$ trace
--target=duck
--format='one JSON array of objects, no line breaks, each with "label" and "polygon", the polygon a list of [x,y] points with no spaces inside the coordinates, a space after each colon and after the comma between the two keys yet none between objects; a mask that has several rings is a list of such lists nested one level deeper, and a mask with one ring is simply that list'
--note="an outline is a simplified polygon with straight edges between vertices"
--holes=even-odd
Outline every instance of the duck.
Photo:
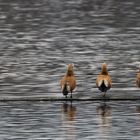
[{"label": "duck", "polygon": [[137,74],[136,79],[136,83],[137,87],[139,87],[140,89],[140,66],[139,68],[139,72]]},{"label": "duck", "polygon": [[63,95],[67,98],[67,96],[70,92],[71,94],[70,96],[72,99],[72,95],[73,91],[76,87],[76,76],[75,78],[73,67],[75,66],[72,64],[68,64],[67,66],[67,70],[65,75],[64,75],[60,81],[61,90]]},{"label": "duck", "polygon": [[107,67],[106,63],[103,63],[101,67],[101,71],[99,75],[97,77],[96,81],[96,85],[100,91],[104,93],[103,96],[104,98],[108,89],[109,90],[112,86],[112,81],[110,75],[108,73]]}]

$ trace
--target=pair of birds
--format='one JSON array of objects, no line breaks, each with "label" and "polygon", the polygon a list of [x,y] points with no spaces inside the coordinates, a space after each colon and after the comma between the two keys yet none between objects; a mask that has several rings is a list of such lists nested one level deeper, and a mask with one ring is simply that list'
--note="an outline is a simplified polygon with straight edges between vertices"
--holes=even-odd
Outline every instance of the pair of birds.
[{"label": "pair of birds", "polygon": [[[68,93],[71,93],[71,99],[72,97],[72,93],[76,86],[76,78],[74,74],[73,67],[73,65],[72,64],[68,64],[67,67],[67,71],[63,78],[61,79],[60,84],[63,95],[67,98]],[[112,81],[110,75],[108,73],[107,67],[106,63],[103,63],[102,65],[100,74],[98,75],[96,80],[96,84],[99,90],[104,93],[103,96],[105,96],[107,91],[108,90],[110,89],[112,85]],[[140,87],[140,68],[136,78],[136,84],[139,88]]]},{"label": "pair of birds", "polygon": [[[67,66],[67,70],[65,75],[64,76],[61,80],[60,82],[61,90],[64,96],[67,98],[68,93],[71,93],[71,99],[72,97],[72,93],[73,91],[76,87],[76,78],[74,74],[73,67],[73,65],[72,64],[68,64]],[[109,90],[111,88],[112,84],[111,78],[109,74],[108,73],[106,63],[103,63],[102,66],[101,73],[97,76],[96,83],[96,84],[98,88],[101,92],[104,92],[104,95],[102,96],[106,96],[105,95],[108,89]]]}]

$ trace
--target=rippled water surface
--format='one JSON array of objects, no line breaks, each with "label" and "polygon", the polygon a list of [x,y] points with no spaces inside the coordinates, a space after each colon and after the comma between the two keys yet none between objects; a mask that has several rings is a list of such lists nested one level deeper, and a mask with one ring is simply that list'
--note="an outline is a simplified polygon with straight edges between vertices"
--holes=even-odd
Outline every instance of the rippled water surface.
[{"label": "rippled water surface", "polygon": [[[63,97],[60,92],[59,81],[66,71],[66,64],[70,63],[74,63],[75,67],[75,74],[77,78],[77,88],[73,96],[82,98],[98,96],[99,92],[95,84],[96,77],[100,70],[101,63],[106,62],[113,82],[112,89],[108,92],[109,96],[120,96],[124,97],[131,96],[140,96],[140,90],[135,85],[135,79],[140,61],[140,4],[139,0],[0,0],[0,96],[44,96]],[[91,139],[95,138],[100,140],[105,139],[139,139],[139,104],[138,107],[135,102],[109,102],[106,106],[103,102],[100,109],[100,103],[74,103],[74,107],[60,103],[53,103],[49,102],[45,103],[25,102],[19,103],[1,103],[0,110],[0,127],[0,137],[4,139],[80,139],[84,138]],[[107,107],[107,115],[101,112]]]},{"label": "rippled water surface", "polygon": [[112,92],[123,88],[125,90],[137,90],[135,87],[135,78],[140,60],[139,56],[140,52],[139,46],[140,42],[140,2],[137,0],[129,0],[125,1],[121,0],[76,0],[78,1],[72,0],[67,1],[63,0],[23,0],[0,0],[0,72],[1,70],[0,79],[0,89],[1,95],[38,95],[61,96],[60,92],[59,83],[60,78],[65,72],[67,63],[75,63],[75,73],[77,77],[77,93],[84,97],[84,93],[88,92],[89,97],[94,92],[98,92],[95,85],[95,79],[100,70],[101,63],[106,62],[111,76],[112,76],[113,85]]},{"label": "rippled water surface", "polygon": [[78,140],[76,139],[83,140],[87,139],[108,140],[125,140],[123,139],[132,140],[132,139],[139,140],[140,138],[140,104],[137,102],[133,102],[128,101],[124,102],[73,102],[72,104],[68,102],[66,103],[60,102],[56,103],[48,102],[19,102],[15,103],[15,102],[0,103],[0,135],[1,139],[20,140],[18,139],[29,140],[36,140],[43,139],[54,140],[52,139],[61,140]]}]

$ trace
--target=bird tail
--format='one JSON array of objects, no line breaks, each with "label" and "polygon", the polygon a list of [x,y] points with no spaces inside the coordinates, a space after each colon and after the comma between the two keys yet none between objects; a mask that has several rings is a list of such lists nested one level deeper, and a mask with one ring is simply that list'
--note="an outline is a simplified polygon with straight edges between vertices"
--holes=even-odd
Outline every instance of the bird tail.
[{"label": "bird tail", "polygon": [[68,95],[68,94],[70,90],[68,82],[65,82],[63,86],[62,87],[62,91],[63,95]]}]

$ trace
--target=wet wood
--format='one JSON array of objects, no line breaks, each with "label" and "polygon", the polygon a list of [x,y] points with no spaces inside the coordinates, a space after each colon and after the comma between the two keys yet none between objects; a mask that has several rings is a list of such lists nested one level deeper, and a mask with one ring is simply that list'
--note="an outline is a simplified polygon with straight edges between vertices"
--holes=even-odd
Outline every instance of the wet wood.
[{"label": "wet wood", "polygon": [[8,97],[4,96],[6,97],[0,97],[0,101],[97,101],[104,100],[111,101],[111,100],[115,101],[119,100],[117,101],[122,100],[140,100],[140,97],[138,96],[130,97],[128,96],[124,98],[120,97],[101,97],[97,96],[99,97],[85,98],[72,98],[71,100],[71,98],[51,97],[44,97],[46,96],[42,97],[37,96],[39,97],[34,96],[36,97],[31,96],[33,97],[28,96],[20,97]]}]

